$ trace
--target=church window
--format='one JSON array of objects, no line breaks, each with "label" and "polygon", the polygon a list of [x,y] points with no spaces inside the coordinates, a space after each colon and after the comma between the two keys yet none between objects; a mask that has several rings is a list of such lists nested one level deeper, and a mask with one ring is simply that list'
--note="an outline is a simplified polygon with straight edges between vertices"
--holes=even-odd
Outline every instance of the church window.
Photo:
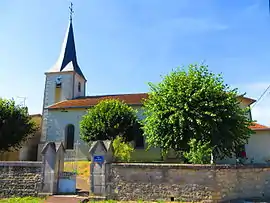
[{"label": "church window", "polygon": [[74,125],[70,124],[68,126],[67,124],[66,131],[66,149],[73,149],[74,147],[74,133],[75,129]]},{"label": "church window", "polygon": [[81,92],[81,83],[79,81],[78,86],[78,92]]}]

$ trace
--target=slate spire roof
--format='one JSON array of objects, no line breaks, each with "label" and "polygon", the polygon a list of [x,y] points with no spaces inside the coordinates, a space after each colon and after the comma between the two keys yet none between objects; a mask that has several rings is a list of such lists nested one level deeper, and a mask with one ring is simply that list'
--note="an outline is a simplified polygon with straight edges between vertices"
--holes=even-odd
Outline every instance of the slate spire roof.
[{"label": "slate spire roof", "polygon": [[75,44],[74,35],[73,29],[72,20],[70,20],[68,28],[64,39],[59,57],[56,63],[55,64],[48,72],[56,72],[73,71],[80,75],[82,77],[86,80],[78,64],[77,60]]}]

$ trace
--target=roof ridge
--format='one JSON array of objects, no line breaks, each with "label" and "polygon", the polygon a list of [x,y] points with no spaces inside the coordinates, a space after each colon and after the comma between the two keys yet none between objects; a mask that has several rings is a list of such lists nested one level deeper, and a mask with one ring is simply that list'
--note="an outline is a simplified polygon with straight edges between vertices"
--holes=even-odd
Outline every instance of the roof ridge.
[{"label": "roof ridge", "polygon": [[134,95],[149,94],[146,92],[142,93],[128,93],[114,94],[97,95],[91,95],[87,96],[79,97],[74,98],[73,100],[80,99],[95,98],[110,96],[117,96],[130,95]]}]

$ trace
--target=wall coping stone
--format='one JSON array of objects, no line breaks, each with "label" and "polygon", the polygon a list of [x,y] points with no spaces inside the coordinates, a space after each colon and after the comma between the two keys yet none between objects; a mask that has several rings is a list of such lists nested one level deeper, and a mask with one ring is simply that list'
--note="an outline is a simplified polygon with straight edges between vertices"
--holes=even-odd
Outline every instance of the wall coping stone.
[{"label": "wall coping stone", "polygon": [[113,168],[114,167],[133,168],[161,168],[180,169],[213,169],[211,170],[218,169],[245,169],[264,168],[270,168],[270,164],[255,164],[239,165],[233,164],[235,165],[229,164],[189,164],[161,163],[112,163]]},{"label": "wall coping stone", "polygon": [[43,163],[42,162],[32,161],[0,161],[0,167],[5,166],[9,166],[13,167],[11,166],[26,167],[41,167]]}]

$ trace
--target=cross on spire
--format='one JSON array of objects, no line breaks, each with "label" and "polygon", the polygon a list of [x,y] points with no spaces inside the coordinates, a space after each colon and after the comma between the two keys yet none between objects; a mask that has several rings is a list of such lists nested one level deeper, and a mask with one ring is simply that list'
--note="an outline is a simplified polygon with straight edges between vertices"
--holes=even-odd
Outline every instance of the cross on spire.
[{"label": "cross on spire", "polygon": [[74,3],[70,2],[69,11],[70,9],[70,21],[72,21],[72,16],[74,12],[73,9],[73,4]]}]

